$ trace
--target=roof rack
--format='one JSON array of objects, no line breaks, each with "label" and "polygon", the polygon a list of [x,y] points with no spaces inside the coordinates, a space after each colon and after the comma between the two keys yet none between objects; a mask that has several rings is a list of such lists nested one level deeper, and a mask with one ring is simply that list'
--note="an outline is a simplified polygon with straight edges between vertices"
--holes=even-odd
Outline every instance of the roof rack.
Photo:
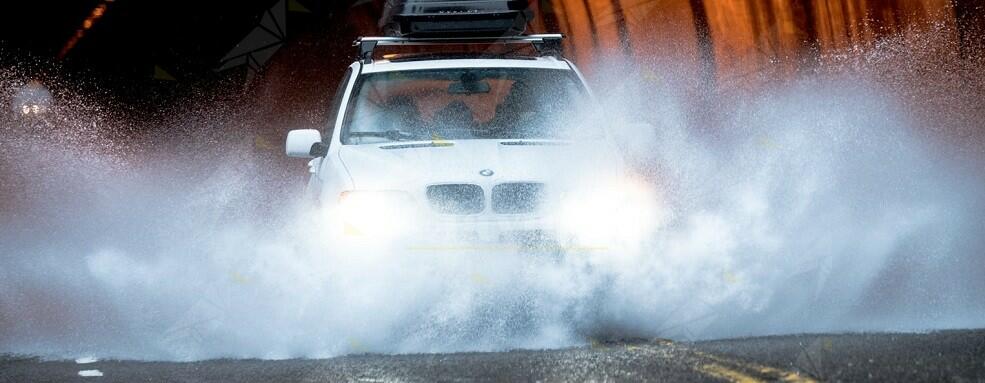
[{"label": "roof rack", "polygon": [[377,46],[411,46],[434,45],[477,44],[532,44],[539,54],[546,56],[552,56],[561,57],[561,42],[564,34],[536,34],[532,35],[501,36],[491,37],[430,37],[416,38],[394,37],[358,37],[353,44],[359,51],[359,60],[367,64],[372,63],[374,52]]}]

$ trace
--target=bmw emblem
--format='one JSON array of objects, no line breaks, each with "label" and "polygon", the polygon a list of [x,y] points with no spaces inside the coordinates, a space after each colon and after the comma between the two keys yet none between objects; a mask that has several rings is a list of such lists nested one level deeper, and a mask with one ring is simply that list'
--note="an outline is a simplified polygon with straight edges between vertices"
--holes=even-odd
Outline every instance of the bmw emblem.
[{"label": "bmw emblem", "polygon": [[493,170],[489,169],[483,169],[479,171],[479,174],[486,177],[491,176],[494,174]]}]

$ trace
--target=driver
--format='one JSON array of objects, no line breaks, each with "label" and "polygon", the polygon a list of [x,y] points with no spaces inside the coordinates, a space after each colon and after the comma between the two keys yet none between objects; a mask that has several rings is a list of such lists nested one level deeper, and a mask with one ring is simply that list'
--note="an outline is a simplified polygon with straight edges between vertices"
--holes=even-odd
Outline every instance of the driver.
[{"label": "driver", "polygon": [[432,121],[432,133],[437,133],[442,136],[454,136],[454,134],[441,134],[441,132],[455,131],[458,130],[471,132],[474,127],[474,114],[470,107],[462,100],[455,100],[436,112]]},{"label": "driver", "polygon": [[384,107],[387,112],[384,131],[393,130],[400,131],[412,134],[417,134],[421,133],[423,123],[420,117],[420,113],[416,104],[410,96],[404,95],[397,95],[388,99]]}]

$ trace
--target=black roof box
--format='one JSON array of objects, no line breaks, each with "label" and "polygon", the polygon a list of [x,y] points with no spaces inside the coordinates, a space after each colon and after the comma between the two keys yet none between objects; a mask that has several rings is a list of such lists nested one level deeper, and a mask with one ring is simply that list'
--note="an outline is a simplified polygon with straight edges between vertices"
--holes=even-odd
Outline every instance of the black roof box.
[{"label": "black roof box", "polygon": [[526,0],[386,0],[380,24],[386,36],[397,37],[482,36],[511,36],[523,34],[532,15]]}]

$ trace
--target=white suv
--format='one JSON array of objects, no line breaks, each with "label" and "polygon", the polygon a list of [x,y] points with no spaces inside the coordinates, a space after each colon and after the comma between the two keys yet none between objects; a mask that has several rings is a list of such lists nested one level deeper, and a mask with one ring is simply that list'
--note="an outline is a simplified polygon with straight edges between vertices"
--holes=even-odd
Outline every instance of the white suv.
[{"label": "white suv", "polygon": [[519,245],[539,244],[593,246],[614,243],[634,234],[645,218],[638,202],[645,198],[637,187],[624,183],[625,167],[602,126],[585,126],[593,100],[584,79],[572,63],[556,54],[561,35],[531,35],[496,38],[496,42],[534,44],[542,54],[530,56],[492,55],[479,53],[388,56],[374,61],[373,50],[378,45],[489,43],[483,38],[410,39],[381,37],[357,39],[362,58],[352,63],[338,89],[333,106],[334,117],[325,132],[311,129],[289,131],[286,146],[288,156],[311,158],[308,190],[330,221],[333,238],[381,247],[398,243],[459,246],[464,243]]}]

